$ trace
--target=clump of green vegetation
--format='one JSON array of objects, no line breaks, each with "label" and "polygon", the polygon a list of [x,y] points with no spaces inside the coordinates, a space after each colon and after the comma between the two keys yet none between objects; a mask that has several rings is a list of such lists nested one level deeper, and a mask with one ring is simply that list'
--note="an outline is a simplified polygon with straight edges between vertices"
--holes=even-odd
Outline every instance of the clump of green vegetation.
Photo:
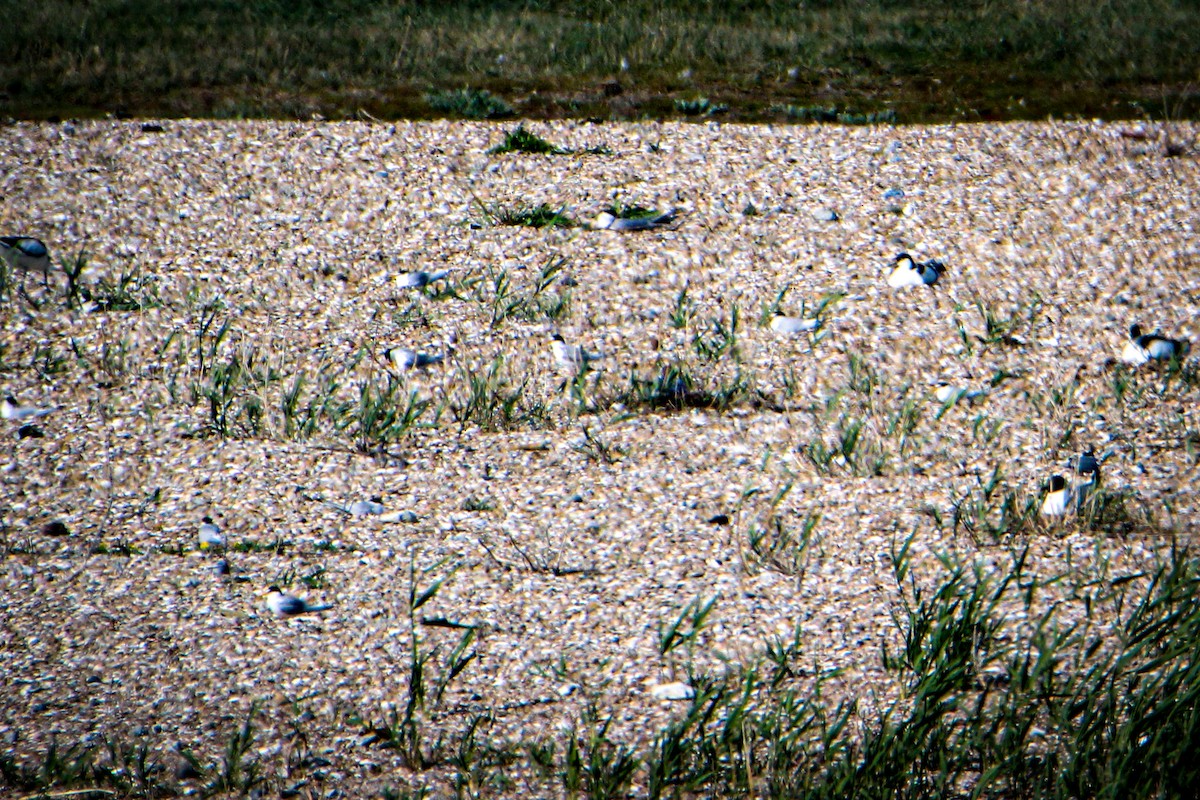
[{"label": "clump of green vegetation", "polygon": [[678,411],[691,408],[704,408],[723,411],[747,399],[750,394],[750,387],[747,379],[739,372],[727,380],[718,382],[710,387],[701,386],[692,374],[680,364],[672,364],[653,371],[650,376],[644,377],[635,370],[630,373],[627,384],[616,396],[614,403],[620,403],[630,408],[641,408],[652,410]]},{"label": "clump of green vegetation", "polygon": [[894,124],[898,121],[896,111],[888,109],[883,111],[867,113],[863,114],[847,111],[838,114],[837,119],[839,123],[851,125]]},{"label": "clump of green vegetation", "polygon": [[514,113],[514,108],[501,98],[495,96],[486,90],[465,88],[463,89],[433,92],[427,95],[426,99],[430,107],[437,112],[473,119],[495,119],[510,116]]},{"label": "clump of green vegetation", "polygon": [[535,206],[519,206],[515,208],[496,208],[488,210],[488,216],[492,224],[499,225],[523,226],[536,228],[551,227],[574,227],[576,223],[571,219],[563,214],[563,208],[556,209],[547,204],[543,203]]},{"label": "clump of green vegetation", "polygon": [[725,112],[729,110],[728,104],[720,104],[712,103],[707,97],[699,97],[692,100],[676,99],[674,103],[676,109],[682,113],[689,116],[709,116]]},{"label": "clump of green vegetation", "polygon": [[784,115],[789,121],[799,122],[838,123],[849,125],[893,124],[898,120],[896,112],[890,109],[877,112],[859,113],[849,110],[839,111],[836,107],[802,106],[787,104],[774,106],[773,110]]},{"label": "clump of green vegetation", "polygon": [[489,149],[487,153],[491,155],[518,152],[536,154],[550,154],[555,155],[568,154],[572,151],[560,147],[549,142],[525,128],[524,124],[520,124],[517,128],[506,133],[504,141],[500,144]]},{"label": "clump of green vegetation", "polygon": [[784,115],[789,121],[802,122],[812,122],[829,123],[837,121],[838,113],[836,107],[800,106],[787,104],[774,106],[774,110]]},{"label": "clump of green vegetation", "polygon": [[662,212],[655,209],[637,205],[625,205],[619,202],[615,202],[603,210],[620,219],[633,219],[654,218],[662,215]]}]

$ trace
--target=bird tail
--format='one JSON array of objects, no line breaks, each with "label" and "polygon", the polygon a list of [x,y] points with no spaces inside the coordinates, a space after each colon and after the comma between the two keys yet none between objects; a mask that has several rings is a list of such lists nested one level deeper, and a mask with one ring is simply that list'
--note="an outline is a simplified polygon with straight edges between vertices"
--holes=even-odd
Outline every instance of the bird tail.
[{"label": "bird tail", "polygon": [[311,605],[307,606],[305,610],[308,612],[319,612],[329,610],[333,608],[332,604],[324,604],[322,605]]},{"label": "bird tail", "polygon": [[338,504],[330,501],[324,500],[320,500],[323,504],[335,510],[347,515],[351,513],[347,507]]}]

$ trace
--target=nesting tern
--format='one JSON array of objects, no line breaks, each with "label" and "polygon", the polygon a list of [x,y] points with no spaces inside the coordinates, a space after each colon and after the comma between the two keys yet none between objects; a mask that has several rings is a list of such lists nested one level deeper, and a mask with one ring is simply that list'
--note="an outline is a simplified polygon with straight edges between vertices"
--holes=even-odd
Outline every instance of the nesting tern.
[{"label": "nesting tern", "polygon": [[224,546],[224,539],[219,528],[214,522],[211,516],[204,516],[198,530],[199,545],[202,550],[211,548],[216,549]]},{"label": "nesting tern", "polygon": [[1182,358],[1191,350],[1189,341],[1167,338],[1156,332],[1152,334],[1143,334],[1139,324],[1133,324],[1130,329],[1129,338],[1122,351],[1121,358],[1125,363],[1137,366],[1145,364],[1151,360],[1169,361],[1178,358]]},{"label": "nesting tern", "polygon": [[793,335],[817,330],[820,326],[820,320],[815,318],[805,318],[785,315],[782,310],[776,309],[770,322],[770,327],[773,332],[783,335]]},{"label": "nesting tern", "polygon": [[580,345],[569,345],[557,331],[552,337],[551,346],[553,357],[558,367],[562,372],[574,375],[590,367],[591,364],[602,359],[604,354],[586,352]]},{"label": "nesting tern", "polygon": [[664,213],[640,218],[626,218],[618,217],[609,212],[602,212],[591,222],[591,227],[597,230],[606,230],[623,232],[652,230],[664,227],[671,224],[675,220],[676,209]]},{"label": "nesting tern", "polygon": [[358,500],[345,506],[327,501],[322,501],[328,506],[342,513],[357,518],[384,514],[385,509],[381,496],[377,495],[367,500]]},{"label": "nesting tern", "polygon": [[986,391],[982,389],[972,389],[942,381],[935,386],[934,394],[938,402],[945,404],[956,403],[961,399],[965,399],[972,404],[986,396]]},{"label": "nesting tern", "polygon": [[405,372],[412,369],[421,369],[441,363],[445,360],[445,354],[431,355],[418,352],[408,348],[398,347],[391,347],[384,350],[385,357],[400,371]]},{"label": "nesting tern", "polygon": [[433,282],[443,279],[449,274],[449,270],[440,270],[435,272],[418,271],[400,274],[396,278],[396,283],[400,288],[411,289],[419,289],[424,287]]},{"label": "nesting tern", "polygon": [[9,394],[0,406],[0,417],[7,420],[22,421],[47,415],[52,412],[53,408],[41,408],[30,406],[23,406],[18,403],[13,395]]},{"label": "nesting tern", "polygon": [[902,253],[895,257],[895,267],[887,279],[888,285],[894,288],[907,288],[924,285],[934,285],[946,269],[940,261],[917,262],[908,253]]},{"label": "nesting tern", "polygon": [[1064,516],[1072,504],[1072,490],[1067,484],[1064,477],[1060,475],[1053,475],[1050,482],[1050,490],[1043,501],[1040,512],[1044,516]]},{"label": "nesting tern", "polygon": [[310,605],[305,601],[293,595],[281,591],[278,586],[272,585],[269,590],[266,602],[268,609],[277,616],[284,618],[297,616],[303,614],[324,611],[330,609],[332,605]]}]

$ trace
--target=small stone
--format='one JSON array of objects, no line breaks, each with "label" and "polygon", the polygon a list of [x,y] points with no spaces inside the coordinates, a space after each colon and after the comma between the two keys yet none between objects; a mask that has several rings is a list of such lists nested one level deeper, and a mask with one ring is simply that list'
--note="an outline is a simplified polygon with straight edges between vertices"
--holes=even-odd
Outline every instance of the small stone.
[{"label": "small stone", "polygon": [[693,687],[684,683],[676,681],[664,684],[658,684],[651,687],[649,691],[652,696],[656,699],[674,701],[692,699],[695,695],[695,691]]},{"label": "small stone", "polygon": [[24,424],[18,430],[18,439],[35,438],[44,438],[45,436],[44,432],[38,426],[31,424]]}]

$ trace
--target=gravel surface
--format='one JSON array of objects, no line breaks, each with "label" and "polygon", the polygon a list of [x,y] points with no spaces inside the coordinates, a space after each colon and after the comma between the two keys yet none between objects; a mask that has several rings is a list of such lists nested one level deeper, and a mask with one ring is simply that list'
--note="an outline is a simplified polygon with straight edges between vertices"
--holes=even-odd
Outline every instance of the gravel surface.
[{"label": "gravel surface", "polygon": [[[911,533],[918,581],[937,581],[939,553],[1002,571],[1016,545],[1043,575],[1108,559],[1115,571],[1149,566],[1196,529],[1200,383],[1194,367],[1117,366],[1130,323],[1191,340],[1200,335],[1197,159],[1165,156],[1159,128],[1078,123],[892,128],[540,123],[532,129],[575,155],[486,154],[511,126],[449,122],[374,124],[166,122],[155,133],[132,121],[0,127],[0,233],[42,237],[59,265],[86,255],[74,304],[65,274],[12,276],[0,308],[0,390],[53,412],[32,422],[44,437],[0,421],[0,664],[0,748],[9,758],[30,759],[56,743],[143,742],[173,772],[180,745],[211,765],[255,706],[253,751],[272,789],[328,798],[423,784],[449,795],[450,766],[414,773],[369,734],[406,703],[414,639],[430,658],[430,691],[468,627],[475,657],[428,709],[429,728],[453,739],[476,714],[493,713],[486,735],[498,744],[558,736],[593,708],[612,717],[609,737],[642,746],[683,704],[655,698],[654,687],[751,663],[772,638],[797,639],[814,670],[846,670],[826,691],[889,693],[878,651],[898,642],[893,554]],[[1084,446],[1107,452],[1102,484],[1125,508],[1100,528],[1036,520],[1000,538],[954,523],[956,504],[969,505],[999,469],[999,496],[1036,504],[1049,477]],[[611,205],[680,210],[672,226],[642,233],[494,225],[499,212],[544,203],[582,222]],[[362,425],[363,385],[376,395],[390,385],[429,404],[410,429],[380,439]],[[717,601],[693,645],[660,655],[659,634],[693,602]],[[896,291],[885,281],[899,252],[947,264],[937,285]],[[472,412],[472,390],[494,369],[515,399],[509,417]],[[263,606],[272,582],[333,610],[280,621]],[[808,317],[826,300],[817,335],[778,336],[767,323],[782,290],[784,312]],[[627,391],[632,373],[648,381],[673,364],[685,375],[658,394],[668,407],[649,409]],[[552,333],[603,357],[575,381],[554,362]],[[808,546],[756,554],[751,530],[798,533],[816,516]],[[447,355],[444,364],[398,374],[386,347]],[[554,794],[555,788],[515,765],[497,794]],[[222,528],[228,552],[200,551],[196,529],[207,514]],[[946,408],[932,396],[939,380],[988,393]],[[387,514],[353,517],[333,507],[380,496]],[[402,272],[451,271],[424,289],[399,288]],[[1195,142],[1195,127],[1174,126],[1173,139]]]}]

